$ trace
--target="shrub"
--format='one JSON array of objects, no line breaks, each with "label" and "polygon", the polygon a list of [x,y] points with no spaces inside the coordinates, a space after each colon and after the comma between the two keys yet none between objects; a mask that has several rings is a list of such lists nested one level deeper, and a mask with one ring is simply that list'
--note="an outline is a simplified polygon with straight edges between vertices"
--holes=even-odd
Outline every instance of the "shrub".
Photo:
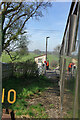
[{"label": "shrub", "polygon": [[37,65],[35,62],[31,60],[27,60],[26,62],[22,62],[14,63],[14,71],[15,75],[20,76],[26,75],[30,75],[34,76],[38,75],[38,71],[37,68],[38,70]]}]

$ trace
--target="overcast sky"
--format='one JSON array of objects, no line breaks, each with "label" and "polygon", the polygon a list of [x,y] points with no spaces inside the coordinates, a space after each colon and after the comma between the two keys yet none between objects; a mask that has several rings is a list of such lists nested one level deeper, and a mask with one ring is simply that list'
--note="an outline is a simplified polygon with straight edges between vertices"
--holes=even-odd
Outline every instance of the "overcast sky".
[{"label": "overcast sky", "polygon": [[59,2],[55,2],[51,3],[54,5],[52,7],[47,9],[47,11],[43,11],[44,16],[40,18],[39,19],[39,20],[34,19],[30,19],[26,25],[28,31],[30,43],[28,47],[30,52],[31,51],[32,51],[36,49],[40,49],[41,51],[45,51],[45,45],[46,37],[49,36],[50,38],[48,40],[48,51],[53,51],[54,47],[55,47],[59,44],[61,44],[62,39],[64,31],[66,24],[67,19],[69,12],[71,3],[69,2],[63,2],[57,3]]}]

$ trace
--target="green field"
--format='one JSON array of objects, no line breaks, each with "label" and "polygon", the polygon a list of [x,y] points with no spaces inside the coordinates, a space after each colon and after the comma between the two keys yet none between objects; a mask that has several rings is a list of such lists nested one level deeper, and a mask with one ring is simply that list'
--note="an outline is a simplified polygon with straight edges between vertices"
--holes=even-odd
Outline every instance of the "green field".
[{"label": "green field", "polygon": [[16,60],[12,61],[10,58],[10,56],[6,53],[4,52],[2,55],[2,62],[8,63],[13,62],[23,62],[30,59],[35,59],[33,58],[37,56],[37,55],[33,53],[30,53],[27,55],[20,56],[20,58]]},{"label": "green field", "polygon": [[[39,56],[40,55],[33,53],[29,53],[28,55],[24,55],[22,56],[18,59],[14,61],[11,60],[9,55],[8,54],[4,52],[2,55],[2,59],[0,57],[0,60],[2,60],[2,62],[8,63],[13,62],[24,62],[30,59],[33,59],[34,61],[34,57]],[[59,60],[58,55],[48,54],[48,58],[49,62],[50,65],[52,61],[58,61]]]},{"label": "green field", "polygon": [[[20,58],[14,61],[11,60],[9,55],[5,52],[3,52],[2,57],[0,59],[1,61],[6,63],[15,62],[24,62],[30,59],[33,59],[33,61],[35,57],[38,56],[39,56],[39,54],[31,53],[30,53],[27,55],[20,56]],[[59,56],[57,55],[52,54],[48,54],[48,57],[50,68],[53,69],[53,67],[51,67],[51,63],[52,61],[56,61],[59,62]],[[68,69],[69,62],[73,61],[72,60],[72,58],[71,57],[67,57],[66,60],[66,66]],[[15,54],[15,53],[14,52],[14,54]]]}]

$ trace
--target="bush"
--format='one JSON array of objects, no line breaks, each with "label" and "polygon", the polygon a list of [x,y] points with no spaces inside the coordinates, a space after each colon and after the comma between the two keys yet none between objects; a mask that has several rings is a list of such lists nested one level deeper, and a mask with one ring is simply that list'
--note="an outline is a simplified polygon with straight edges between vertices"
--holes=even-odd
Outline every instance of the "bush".
[{"label": "bush", "polygon": [[57,67],[58,65],[58,61],[52,61],[51,63],[51,67]]},{"label": "bush", "polygon": [[17,76],[21,76],[26,75],[24,76],[28,75],[37,76],[38,74],[38,69],[37,65],[34,61],[30,60],[25,61],[27,62],[22,62],[14,63],[14,74]]}]

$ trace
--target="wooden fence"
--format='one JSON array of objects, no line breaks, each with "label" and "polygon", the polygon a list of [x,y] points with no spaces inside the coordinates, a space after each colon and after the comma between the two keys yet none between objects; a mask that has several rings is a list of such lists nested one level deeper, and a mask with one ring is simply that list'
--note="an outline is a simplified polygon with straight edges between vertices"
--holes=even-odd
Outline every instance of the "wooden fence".
[{"label": "wooden fence", "polygon": [[13,64],[11,63],[2,63],[2,77],[3,79],[8,78],[13,75]]}]

